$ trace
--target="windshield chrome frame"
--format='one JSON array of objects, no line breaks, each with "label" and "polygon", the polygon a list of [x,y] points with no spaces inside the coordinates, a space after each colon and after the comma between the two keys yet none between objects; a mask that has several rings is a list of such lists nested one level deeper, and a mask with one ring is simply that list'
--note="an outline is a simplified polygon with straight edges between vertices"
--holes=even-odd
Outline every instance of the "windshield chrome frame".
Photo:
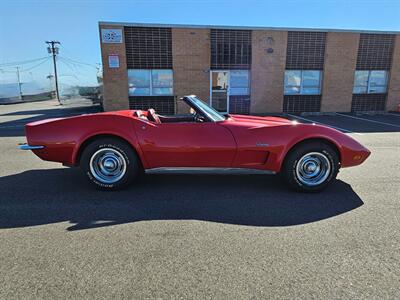
[{"label": "windshield chrome frame", "polygon": [[[206,111],[201,107],[197,105],[193,98],[196,98],[196,100],[203,101],[195,95],[189,95],[182,98],[181,99],[183,100],[198,113],[200,114],[208,120],[208,121],[213,122],[220,122],[226,120],[226,117],[221,114],[215,110],[215,112],[223,118],[223,120],[216,120]],[[208,103],[202,102],[209,107],[214,110],[214,109],[207,104]]]}]

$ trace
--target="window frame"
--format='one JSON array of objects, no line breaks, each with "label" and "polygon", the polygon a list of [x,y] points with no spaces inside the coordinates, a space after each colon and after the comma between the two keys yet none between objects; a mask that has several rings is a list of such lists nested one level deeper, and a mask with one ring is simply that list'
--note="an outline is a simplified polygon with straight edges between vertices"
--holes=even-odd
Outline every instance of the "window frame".
[{"label": "window frame", "polygon": [[[151,96],[151,71],[150,69],[129,69],[127,70],[128,84],[128,95],[131,96]],[[148,80],[147,80],[149,84],[145,86],[137,86],[134,88],[141,89],[148,89],[150,93],[146,94],[142,94],[132,95],[130,93],[130,85],[129,78],[130,78],[129,74],[131,70],[133,71],[146,72],[146,77],[148,77]]]},{"label": "window frame", "polygon": [[[250,79],[251,74],[250,70],[246,69],[235,69],[231,70],[228,70],[229,73],[228,78],[229,76],[228,83],[229,95],[236,96],[245,96],[250,95],[251,91],[250,92],[251,86],[251,77]],[[247,74],[247,82],[246,86],[233,86],[232,88],[232,81],[231,83],[232,73],[234,72],[246,72]],[[232,89],[245,89],[246,91],[246,93],[242,93],[232,92]]]},{"label": "window frame", "polygon": [[[174,82],[173,69],[129,69],[127,70],[128,80],[128,93],[129,97],[133,97],[137,96],[142,97],[152,97],[173,96],[174,94]],[[139,71],[147,71],[149,74],[149,86],[145,87],[138,87],[141,88],[149,88],[149,94],[147,95],[131,95],[129,92],[130,89],[129,84],[129,72],[130,70]],[[153,71],[170,71],[172,75],[172,79],[171,86],[167,87],[153,86]],[[158,89],[163,88],[170,88],[171,90],[171,94],[155,94],[152,89]]]},{"label": "window frame", "polygon": [[[387,93],[388,84],[389,74],[388,70],[355,70],[353,86],[353,94],[383,94]],[[386,91],[382,92],[371,92],[371,76],[372,72],[384,72],[385,76],[385,85],[377,85],[374,87],[384,87]],[[356,73],[357,72],[368,72],[367,83],[365,92],[354,92],[354,89],[357,87],[365,87],[363,86],[355,85]]]},{"label": "window frame", "polygon": [[[285,70],[284,79],[284,95],[321,95],[322,91],[322,88],[323,74],[322,70]],[[304,73],[309,71],[317,72],[319,73],[318,84],[317,86],[311,85],[304,85]],[[286,85],[285,80],[286,76],[286,72],[290,72],[291,71],[296,72],[300,72],[300,85]],[[316,93],[304,93],[304,88],[318,88],[318,92]],[[298,92],[292,93],[286,93],[286,88],[298,88]]]}]

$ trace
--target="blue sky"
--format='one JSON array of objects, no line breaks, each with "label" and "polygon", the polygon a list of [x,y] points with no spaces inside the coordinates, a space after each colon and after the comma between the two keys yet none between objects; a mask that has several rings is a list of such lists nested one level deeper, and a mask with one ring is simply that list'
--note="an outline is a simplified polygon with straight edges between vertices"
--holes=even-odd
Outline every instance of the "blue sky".
[{"label": "blue sky", "polygon": [[[310,1],[280,0],[272,1],[250,0],[240,1],[230,0],[183,0],[97,1],[74,0],[64,1],[32,1],[2,0],[0,14],[0,83],[16,82],[15,68],[1,66],[6,63],[43,57],[47,55],[45,40],[55,39],[61,41],[60,56],[87,63],[92,66],[74,64],[70,61],[59,62],[61,83],[65,86],[77,84],[96,84],[96,64],[100,63],[100,52],[98,28],[98,21],[135,22],[186,24],[204,24],[279,27],[320,28],[378,30],[400,31],[400,0],[342,0],[334,1],[316,0]],[[49,87],[49,82],[45,77],[52,72],[51,62],[47,61],[34,69],[35,63],[21,66],[23,82],[34,81],[38,86]]]}]

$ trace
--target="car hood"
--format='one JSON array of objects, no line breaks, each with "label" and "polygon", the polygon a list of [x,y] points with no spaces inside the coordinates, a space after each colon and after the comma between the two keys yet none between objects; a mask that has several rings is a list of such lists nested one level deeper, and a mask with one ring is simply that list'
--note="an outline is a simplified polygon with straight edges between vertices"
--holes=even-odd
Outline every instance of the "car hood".
[{"label": "car hood", "polygon": [[230,117],[233,121],[237,122],[257,124],[268,126],[273,126],[286,125],[293,124],[293,121],[284,118],[278,117],[268,116],[264,117],[258,116],[240,115],[237,115],[233,114],[235,115],[230,115]]}]

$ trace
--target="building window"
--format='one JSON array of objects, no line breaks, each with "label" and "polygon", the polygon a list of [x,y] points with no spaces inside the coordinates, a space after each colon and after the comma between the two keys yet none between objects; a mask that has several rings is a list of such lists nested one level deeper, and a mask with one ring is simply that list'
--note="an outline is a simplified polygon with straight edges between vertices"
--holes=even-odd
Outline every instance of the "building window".
[{"label": "building window", "polygon": [[249,75],[249,71],[247,70],[231,70],[230,73],[230,95],[249,95],[250,93],[249,82],[250,84]]},{"label": "building window", "polygon": [[172,70],[160,69],[162,70],[129,69],[128,74],[129,96],[168,96],[173,95],[173,74]]},{"label": "building window", "polygon": [[219,70],[220,69],[250,69],[251,65],[252,31],[248,30],[240,30],[218,29],[210,29],[210,35],[211,69]]},{"label": "building window", "polygon": [[285,70],[284,89],[284,95],[317,95],[321,94],[321,79],[322,75],[320,70]]},{"label": "building window", "polygon": [[370,71],[364,70],[366,71],[355,71],[354,85],[353,90],[353,94],[364,94],[369,93],[367,94],[378,93],[386,93],[387,85],[387,71]]},{"label": "building window", "polygon": [[325,32],[309,32],[293,31],[289,31],[288,34],[287,44],[286,63],[286,69],[289,70],[323,70],[325,54],[326,39],[327,33]]},{"label": "building window", "polygon": [[171,28],[143,27],[135,27],[125,26],[124,30],[126,53],[127,69],[172,69],[173,64],[172,61],[172,32]]},{"label": "building window", "polygon": [[395,34],[373,34],[361,33],[360,35],[358,53],[357,57],[356,70],[390,70],[393,54],[395,42]]}]

